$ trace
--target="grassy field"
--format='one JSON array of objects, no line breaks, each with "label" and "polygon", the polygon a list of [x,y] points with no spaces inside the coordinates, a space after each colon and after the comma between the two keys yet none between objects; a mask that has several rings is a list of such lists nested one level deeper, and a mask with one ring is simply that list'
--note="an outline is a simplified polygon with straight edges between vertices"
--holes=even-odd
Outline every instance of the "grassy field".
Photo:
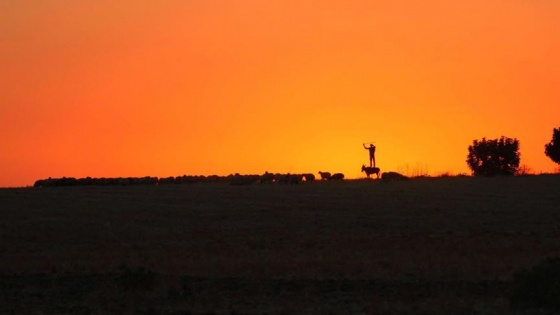
[{"label": "grassy field", "polygon": [[207,183],[191,185],[27,188],[23,189],[0,189],[0,313],[29,314],[423,314],[542,314],[536,311],[517,311],[510,308],[513,274],[518,270],[531,267],[548,257],[560,256],[560,176],[543,175],[501,178],[475,178],[467,177],[427,178],[390,182],[358,180],[305,183],[299,185],[259,184],[240,186]]}]

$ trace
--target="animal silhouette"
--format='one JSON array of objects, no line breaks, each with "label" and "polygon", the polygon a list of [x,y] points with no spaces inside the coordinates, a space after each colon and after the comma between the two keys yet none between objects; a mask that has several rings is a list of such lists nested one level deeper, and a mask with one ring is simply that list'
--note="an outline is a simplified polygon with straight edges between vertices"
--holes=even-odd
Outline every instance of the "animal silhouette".
[{"label": "animal silhouette", "polygon": [[330,178],[330,180],[343,180],[344,178],[344,174],[342,173],[334,173]]},{"label": "animal silhouette", "polygon": [[378,180],[380,177],[380,169],[377,167],[367,167],[364,165],[362,165],[361,171],[366,173],[367,178],[369,179],[371,174],[376,174]]}]

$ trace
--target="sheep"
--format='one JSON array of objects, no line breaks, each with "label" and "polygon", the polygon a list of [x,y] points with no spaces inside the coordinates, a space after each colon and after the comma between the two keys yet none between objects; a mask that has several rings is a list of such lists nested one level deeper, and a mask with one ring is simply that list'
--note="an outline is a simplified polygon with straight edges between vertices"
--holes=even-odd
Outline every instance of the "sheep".
[{"label": "sheep", "polygon": [[310,173],[306,173],[302,174],[302,175],[306,182],[314,181],[315,179],[315,178],[314,174]]},{"label": "sheep", "polygon": [[291,174],[289,173],[286,175],[288,183],[292,185],[294,184],[298,184],[302,181],[303,175],[301,174]]},{"label": "sheep", "polygon": [[270,183],[274,182],[275,178],[275,175],[266,171],[263,175],[261,175],[260,179],[260,183]]},{"label": "sheep", "polygon": [[337,173],[333,174],[330,178],[332,180],[343,180],[344,178],[344,174],[342,173]]},{"label": "sheep", "polygon": [[175,178],[171,176],[169,177],[159,178],[158,183],[159,185],[174,184],[175,182]]},{"label": "sheep", "polygon": [[382,181],[386,181],[384,182],[395,180],[406,180],[410,179],[406,176],[396,172],[384,172],[381,177]]},{"label": "sheep", "polygon": [[238,173],[233,174],[235,175],[228,175],[230,185],[240,186],[241,185],[249,185],[255,183],[259,181],[261,177],[260,175],[241,175]]},{"label": "sheep", "polygon": [[35,182],[33,186],[34,187],[41,187],[46,186],[47,180],[40,179],[36,181]]},{"label": "sheep", "polygon": [[276,176],[275,180],[280,183],[289,184],[293,185],[294,184],[298,184],[300,183],[302,179],[302,175],[300,174],[292,174],[289,173],[285,174],[276,174]]},{"label": "sheep", "polygon": [[331,179],[331,173],[329,172],[323,172],[319,171],[318,174],[320,174],[322,180],[327,180]]},{"label": "sheep", "polygon": [[286,174],[279,173],[275,173],[274,176],[274,182],[278,183],[285,182],[286,180]]},{"label": "sheep", "polygon": [[362,165],[361,171],[366,173],[367,178],[369,179],[370,177],[370,175],[375,174],[377,175],[377,179],[381,178],[380,177],[380,169],[376,167],[367,167],[364,165]]}]

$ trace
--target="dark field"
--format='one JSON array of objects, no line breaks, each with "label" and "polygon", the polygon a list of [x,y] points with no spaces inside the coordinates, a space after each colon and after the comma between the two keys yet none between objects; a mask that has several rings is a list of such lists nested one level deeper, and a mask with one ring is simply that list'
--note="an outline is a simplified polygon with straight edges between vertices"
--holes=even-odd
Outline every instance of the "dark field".
[{"label": "dark field", "polygon": [[157,186],[65,187],[14,189],[0,189],[0,314],[362,314],[547,314],[543,312],[511,309],[510,302],[514,272],[531,267],[548,257],[560,256],[560,176],[542,175],[502,178],[473,178],[469,177],[427,178],[385,183],[363,180],[304,183],[298,185],[262,184],[239,186],[211,183]]}]

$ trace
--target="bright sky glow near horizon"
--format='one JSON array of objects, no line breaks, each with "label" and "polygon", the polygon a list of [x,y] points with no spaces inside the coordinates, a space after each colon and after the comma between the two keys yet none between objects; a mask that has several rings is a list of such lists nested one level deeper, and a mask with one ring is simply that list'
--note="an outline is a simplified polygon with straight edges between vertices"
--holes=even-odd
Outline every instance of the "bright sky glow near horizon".
[{"label": "bright sky glow near horizon", "polygon": [[521,162],[536,172],[553,172],[558,166],[544,155],[544,145],[551,140],[553,128],[560,127],[560,0],[466,0],[327,1],[195,0],[185,1],[119,0],[79,1],[47,0],[0,1],[0,187],[33,185],[34,180],[51,177],[102,177],[254,174],[267,172],[343,172],[349,178],[363,177],[359,167],[369,161],[361,143],[374,141],[377,147],[377,163],[382,171],[407,171],[470,173],[465,162],[468,148],[474,139],[506,136],[520,140]]}]

